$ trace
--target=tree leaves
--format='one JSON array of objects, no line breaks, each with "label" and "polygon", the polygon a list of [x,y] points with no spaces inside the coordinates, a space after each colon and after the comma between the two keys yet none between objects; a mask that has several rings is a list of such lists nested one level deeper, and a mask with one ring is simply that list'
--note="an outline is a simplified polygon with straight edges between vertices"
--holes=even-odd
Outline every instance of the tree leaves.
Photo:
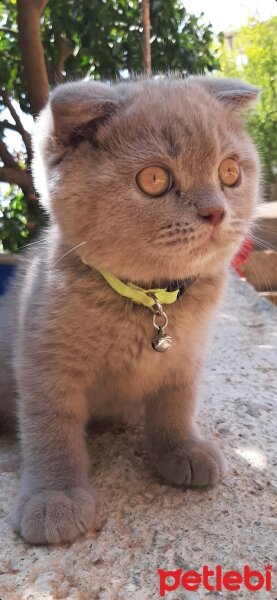
[{"label": "tree leaves", "polygon": [[[138,0],[72,0],[66,3],[62,0],[56,0],[47,4],[41,20],[41,32],[50,83],[55,84],[55,66],[58,56],[58,48],[55,40],[59,35],[68,39],[73,48],[73,54],[68,57],[64,66],[64,78],[74,78],[89,75],[97,79],[118,77],[123,70],[138,72],[142,71],[142,51],[141,38],[142,34],[140,4]],[[195,73],[209,71],[218,67],[218,61],[212,46],[212,27],[204,25],[200,18],[188,14],[180,0],[152,0],[151,7],[152,62],[154,72],[177,69],[183,73]],[[0,13],[2,26],[10,29],[12,33],[0,32],[0,85],[13,92],[20,103],[21,109],[29,112],[20,60],[16,19],[16,6],[9,0],[2,0]]]}]

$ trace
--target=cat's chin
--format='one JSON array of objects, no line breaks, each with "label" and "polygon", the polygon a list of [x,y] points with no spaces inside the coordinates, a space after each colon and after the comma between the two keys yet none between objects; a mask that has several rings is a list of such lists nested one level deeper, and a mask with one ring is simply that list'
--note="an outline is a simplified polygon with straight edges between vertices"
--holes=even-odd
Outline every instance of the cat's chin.
[{"label": "cat's chin", "polygon": [[129,263],[122,255],[122,260],[109,257],[103,255],[95,261],[90,254],[80,260],[90,267],[92,271],[106,271],[124,282],[129,282],[147,289],[167,288],[170,282],[181,281],[198,278],[204,278],[212,276],[222,270],[226,264],[230,263],[246,234],[235,236],[230,232],[219,230],[209,232],[192,247],[186,248],[182,245],[173,251],[162,257],[161,252],[158,257],[153,254],[149,256],[145,255],[141,257],[137,256]]},{"label": "cat's chin", "polygon": [[110,273],[125,283],[130,283],[148,289],[167,288],[172,282],[181,282],[210,276],[221,270],[223,261],[224,263],[230,254],[230,260],[233,254],[231,251],[225,258],[225,253],[219,255],[217,248],[212,249],[204,246],[192,256],[183,257],[177,260],[165,260],[163,265],[153,262],[151,266],[143,265],[143,261],[138,261],[137,269],[134,264],[130,268],[126,265],[110,265],[104,268],[98,268],[91,265],[93,271],[105,271]]},{"label": "cat's chin", "polygon": [[239,234],[235,235],[231,232],[222,231],[218,236],[218,234],[211,237],[211,242],[218,258],[222,260],[229,260],[230,263],[234,255],[238,252],[244,241],[247,237],[248,233],[245,231]]}]

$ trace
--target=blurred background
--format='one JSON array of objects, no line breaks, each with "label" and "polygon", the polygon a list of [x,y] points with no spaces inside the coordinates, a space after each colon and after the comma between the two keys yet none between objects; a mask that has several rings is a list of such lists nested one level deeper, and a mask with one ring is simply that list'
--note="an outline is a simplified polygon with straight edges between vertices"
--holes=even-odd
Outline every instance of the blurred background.
[{"label": "blurred background", "polygon": [[47,221],[40,207],[33,186],[30,169],[32,154],[30,137],[34,118],[46,102],[49,89],[56,84],[69,79],[84,78],[104,79],[127,78],[134,72],[153,74],[174,70],[185,76],[197,73],[210,73],[216,76],[232,76],[244,79],[262,88],[261,98],[257,107],[249,116],[248,127],[259,149],[263,167],[263,181],[262,198],[265,202],[260,210],[260,222],[252,242],[243,253],[237,271],[249,279],[263,293],[274,299],[271,292],[277,289],[277,270],[276,251],[277,229],[277,0],[249,1],[232,0],[231,4],[199,0],[19,0],[2,0],[0,6],[0,253],[3,262],[13,268],[14,260],[10,255],[35,240],[41,225]]}]

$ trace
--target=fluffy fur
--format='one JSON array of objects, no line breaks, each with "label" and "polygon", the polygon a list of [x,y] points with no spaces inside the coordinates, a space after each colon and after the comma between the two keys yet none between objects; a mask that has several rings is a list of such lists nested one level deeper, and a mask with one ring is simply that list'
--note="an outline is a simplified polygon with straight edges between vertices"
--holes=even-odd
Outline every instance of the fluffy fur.
[{"label": "fluffy fur", "polygon": [[[23,457],[21,487],[14,514],[14,527],[28,541],[34,543],[53,543],[72,540],[92,526],[95,514],[94,495],[88,478],[84,428],[91,418],[111,416],[125,418],[145,410],[146,441],[149,453],[159,472],[170,482],[187,487],[214,485],[222,477],[224,469],[221,453],[214,445],[202,439],[194,420],[201,372],[209,326],[224,287],[228,263],[248,232],[257,201],[259,172],[257,154],[246,132],[242,113],[257,97],[257,90],[239,81],[198,77],[185,80],[167,78],[140,80],[114,85],[92,82],[70,83],[57,87],[37,121],[34,136],[34,177],[41,201],[50,214],[51,225],[42,235],[43,240],[23,262],[17,280],[1,303],[5,329],[0,336],[5,352],[1,389],[6,418],[10,416],[14,386],[10,371],[12,361],[18,393],[18,415]],[[97,269],[107,270],[123,280],[132,281],[146,287],[162,285],[165,281],[197,276],[197,280],[175,304],[166,307],[174,346],[165,354],[155,353],[151,347],[153,329],[151,312],[116,294],[103,280]],[[174,185],[162,198],[150,198],[138,189],[135,176],[143,167],[152,164],[162,165],[171,171]],[[235,188],[222,187],[218,177],[218,166],[225,157],[236,157],[241,167],[241,183]],[[202,216],[215,208],[225,211],[224,219],[215,226]]]}]

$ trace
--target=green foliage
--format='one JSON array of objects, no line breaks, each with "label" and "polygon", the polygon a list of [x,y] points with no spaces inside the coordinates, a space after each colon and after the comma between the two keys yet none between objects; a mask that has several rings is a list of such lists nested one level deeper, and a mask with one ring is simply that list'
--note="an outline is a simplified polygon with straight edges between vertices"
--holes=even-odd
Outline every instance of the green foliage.
[{"label": "green foliage", "polygon": [[252,19],[234,35],[232,51],[225,45],[221,47],[220,63],[222,75],[227,76],[238,77],[260,87],[262,91],[260,99],[256,109],[251,114],[249,120],[249,129],[259,149],[264,166],[264,174],[267,194],[269,194],[270,183],[276,180],[277,172],[277,16],[265,22],[259,22]]},{"label": "green foliage", "polygon": [[187,14],[182,2],[168,2],[164,0],[151,0],[151,25],[152,41],[151,45],[152,61],[155,70],[167,70],[168,68],[181,71],[185,74],[195,73],[201,73],[219,68],[219,62],[213,49],[213,35],[211,26],[204,25],[200,17]]},{"label": "green foliage", "polygon": [[[41,23],[41,33],[50,83],[55,84],[55,67],[59,52],[57,40],[58,36],[68,39],[73,51],[66,61],[64,68],[64,78],[72,77],[89,76],[97,79],[119,77],[121,72],[126,69],[130,72],[142,72],[142,34],[140,4],[139,0],[72,0],[68,2],[61,0],[50,0],[44,11]],[[214,51],[211,26],[204,25],[201,20],[193,15],[188,15],[181,0],[151,0],[151,43],[153,68],[154,72],[170,69],[178,70],[184,73],[198,73],[218,68],[219,64]],[[22,109],[28,112],[29,108],[20,58],[16,20],[16,4],[10,0],[2,0],[0,7],[0,21],[4,28],[9,29],[11,33],[0,31],[0,86],[10,90],[20,103]]]},{"label": "green foliage", "polygon": [[16,19],[16,3],[12,0],[5,0],[0,3],[0,21],[1,25],[0,34],[0,88],[4,88],[14,97],[19,99],[23,93],[24,89],[24,85],[22,82],[22,68],[20,59],[20,55],[18,43],[18,37]]},{"label": "green foliage", "polygon": [[8,194],[0,197],[0,214],[1,218],[0,231],[0,250],[2,251],[9,250],[13,252],[17,251],[21,245],[25,243],[29,233],[27,228],[26,205],[25,199],[22,193],[15,190],[12,185]]},{"label": "green foliage", "polygon": [[35,197],[31,203],[16,186],[11,186],[6,194],[0,193],[0,252],[7,251],[15,252],[28,243],[32,242],[36,235],[37,231],[41,225],[45,224],[46,220],[46,216],[41,210]]}]

